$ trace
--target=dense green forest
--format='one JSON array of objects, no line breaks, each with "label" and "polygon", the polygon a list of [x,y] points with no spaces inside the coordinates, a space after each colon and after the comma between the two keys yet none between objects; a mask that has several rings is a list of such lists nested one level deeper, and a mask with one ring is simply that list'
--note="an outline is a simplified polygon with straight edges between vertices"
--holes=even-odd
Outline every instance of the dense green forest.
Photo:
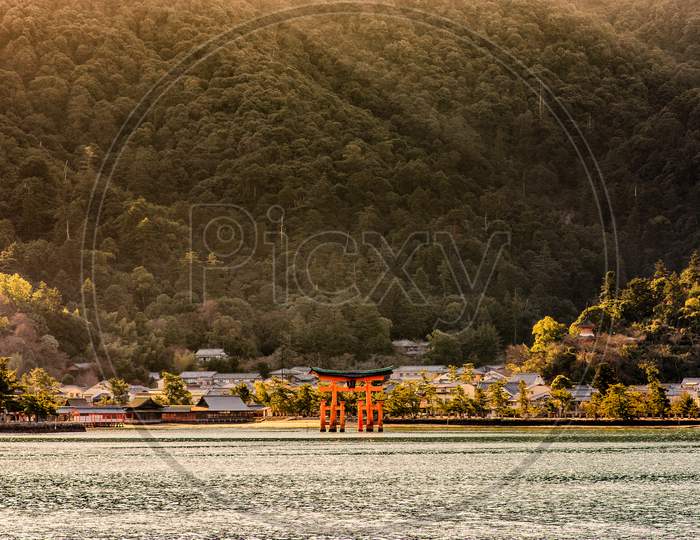
[{"label": "dense green forest", "polygon": [[[689,2],[638,0],[479,0],[400,3],[443,16],[484,36],[536,73],[543,83],[535,93],[483,51],[447,33],[409,19],[351,14],[301,18],[256,31],[222,47],[180,75],[131,133],[106,190],[94,242],[83,238],[93,186],[115,138],[148,91],[195,48],[240,23],[295,3],[198,0],[107,2],[84,0],[0,1],[0,271],[61,294],[50,305],[0,301],[0,355],[15,355],[21,370],[42,365],[59,374],[69,362],[94,360],[91,334],[100,360],[108,359],[122,377],[145,380],[147,371],[184,367],[192,360],[186,350],[221,345],[238,361],[273,356],[270,361],[339,365],[366,361],[391,352],[391,338],[424,338],[436,328],[459,336],[458,356],[485,362],[530,337],[532,325],[546,314],[570,324],[587,307],[596,304],[600,281],[609,269],[618,270],[620,287],[636,276],[652,276],[658,259],[679,272],[700,242],[700,4]],[[363,231],[381,232],[396,253],[414,231],[449,231],[469,275],[474,276],[483,257],[496,266],[481,302],[479,292],[462,299],[443,254],[434,244],[419,247],[405,269],[427,298],[419,303],[415,288],[394,286],[372,295],[373,285],[385,270],[376,251],[361,245],[350,257],[340,249],[320,249],[310,269],[314,287],[291,290],[284,304],[273,297],[277,251],[263,241],[263,233],[279,231],[291,254],[308,237],[331,229],[360,238]],[[207,225],[225,204],[242,206],[261,226],[250,260],[231,271],[225,245],[212,253]],[[550,109],[546,85],[571,115],[599,163],[614,218],[601,218],[595,197],[576,152]],[[330,302],[328,292],[344,289],[354,283],[370,301]],[[497,259],[486,248],[494,228],[510,232],[510,243]],[[283,224],[267,219],[271,205],[284,209]],[[454,322],[464,300],[475,317]],[[97,302],[82,309],[82,295]]]}]

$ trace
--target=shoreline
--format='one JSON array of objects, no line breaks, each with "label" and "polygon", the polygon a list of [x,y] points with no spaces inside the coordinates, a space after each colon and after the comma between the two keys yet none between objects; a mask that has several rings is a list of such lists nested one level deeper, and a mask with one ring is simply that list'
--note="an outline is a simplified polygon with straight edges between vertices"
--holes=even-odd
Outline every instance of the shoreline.
[{"label": "shoreline", "polygon": [[548,427],[552,428],[579,427],[700,427],[700,419],[673,419],[667,418],[645,419],[604,419],[582,418],[477,418],[443,419],[418,418],[416,419],[397,419],[385,422],[385,426],[417,426],[454,427],[503,427],[507,428],[528,427]]},{"label": "shoreline", "polygon": [[35,433],[39,434],[46,433],[60,433],[83,432],[87,431],[86,426],[78,423],[62,422],[34,422],[30,423],[0,423],[0,434],[7,433],[7,434],[26,433],[30,434]]},{"label": "shoreline", "polygon": [[[514,429],[527,428],[550,429],[563,429],[608,428],[612,429],[627,428],[700,428],[700,419],[677,420],[663,419],[644,421],[604,420],[582,419],[572,422],[568,418],[564,423],[559,419],[461,419],[453,419],[449,421],[437,419],[407,419],[403,420],[384,421],[384,431],[440,431],[474,429]],[[166,423],[143,426],[135,425],[125,425],[118,429],[138,429],[143,428],[161,430],[184,429],[213,429],[274,431],[297,430],[319,431],[319,418],[291,419],[277,418],[251,423],[223,424],[198,424]],[[347,433],[357,433],[357,426],[355,422],[347,424]],[[113,429],[111,428],[95,428],[99,429]],[[505,422],[500,420],[510,420]]]},{"label": "shoreline", "polygon": [[[385,431],[455,431],[471,429],[578,429],[605,428],[616,429],[627,428],[648,428],[652,429],[675,428],[700,428],[700,419],[646,419],[640,420],[560,419],[446,419],[398,419],[385,422]],[[115,426],[93,427],[75,423],[52,422],[27,424],[0,424],[0,434],[28,434],[84,432],[98,430],[160,430],[195,429],[200,430],[213,429],[267,431],[319,431],[319,418],[276,418],[257,422],[243,423],[205,423],[167,423],[140,425],[130,424]],[[347,423],[348,433],[357,433],[356,423]]]}]

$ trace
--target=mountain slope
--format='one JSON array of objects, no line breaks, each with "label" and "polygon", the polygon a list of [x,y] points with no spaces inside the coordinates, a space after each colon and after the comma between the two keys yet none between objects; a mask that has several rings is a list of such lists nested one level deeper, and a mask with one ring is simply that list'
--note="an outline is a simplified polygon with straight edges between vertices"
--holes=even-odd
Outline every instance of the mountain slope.
[{"label": "mountain slope", "polygon": [[[595,294],[607,257],[615,264],[613,222],[600,220],[597,204],[572,145],[539,96],[487,55],[446,33],[411,20],[362,15],[336,15],[294,20],[244,36],[187,71],[148,113],[125,147],[104,200],[97,236],[93,282],[81,283],[80,269],[82,231],[97,172],[122,124],[150,88],[189,51],[238,23],[272,11],[272,5],[237,2],[144,2],[120,6],[87,1],[43,1],[32,5],[6,0],[0,2],[0,218],[0,271],[16,272],[59,288],[72,306],[94,290],[100,316],[103,338],[124,369],[169,367],[180,348],[220,343],[242,358],[287,348],[326,359],[348,352],[361,358],[388,351],[388,337],[423,337],[435,327],[461,332],[469,321],[449,323],[463,306],[441,251],[435,245],[419,249],[405,268],[428,300],[420,305],[394,288],[371,291],[385,269],[377,254],[366,246],[348,256],[337,246],[321,250],[309,270],[314,286],[294,286],[284,306],[272,299],[272,247],[261,242],[248,264],[227,272],[226,242],[208,237],[208,222],[229,210],[201,205],[234,204],[245,208],[264,229],[279,230],[266,215],[271,204],[285,209],[283,231],[291,253],[308,237],[325,230],[345,231],[359,242],[363,231],[380,231],[396,252],[414,231],[449,232],[468,271],[474,275],[495,227],[512,235],[479,304],[479,290],[467,296],[470,311],[480,306],[474,323],[493,338],[486,351],[525,339],[533,322],[546,312],[571,321]],[[435,3],[415,7],[443,15],[488,38],[537,73],[572,115],[599,161],[615,217],[622,279],[650,272],[658,258],[677,268],[700,242],[696,210],[699,206],[700,98],[691,23],[698,9],[644,4],[629,13],[602,3],[511,2]],[[355,283],[371,305],[329,306],[326,297]],[[191,270],[195,276],[195,300],[204,299],[200,279],[205,269],[218,269],[207,282],[208,299],[225,298],[206,307],[189,302]],[[667,26],[676,29],[688,42],[660,42]],[[466,359],[482,352],[465,337],[462,352]],[[190,218],[194,216],[194,245],[190,247]]]}]

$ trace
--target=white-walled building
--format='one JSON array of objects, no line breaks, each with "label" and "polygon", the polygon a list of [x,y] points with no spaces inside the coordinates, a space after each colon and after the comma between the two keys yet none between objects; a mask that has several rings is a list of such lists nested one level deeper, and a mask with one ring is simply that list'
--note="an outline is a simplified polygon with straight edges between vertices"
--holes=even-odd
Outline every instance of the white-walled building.
[{"label": "white-walled building", "polygon": [[206,364],[211,361],[216,360],[227,360],[228,356],[224,350],[220,348],[204,348],[196,351],[195,355],[196,361],[198,365],[202,365]]},{"label": "white-walled building", "polygon": [[400,366],[394,369],[390,379],[398,382],[415,381],[421,381],[424,375],[430,380],[432,380],[448,372],[447,366],[441,365],[406,365],[404,366]]},{"label": "white-walled building", "polygon": [[405,339],[401,339],[392,341],[392,345],[396,353],[406,356],[413,357],[419,357],[425,354],[429,351],[430,344],[426,341],[416,341]]}]

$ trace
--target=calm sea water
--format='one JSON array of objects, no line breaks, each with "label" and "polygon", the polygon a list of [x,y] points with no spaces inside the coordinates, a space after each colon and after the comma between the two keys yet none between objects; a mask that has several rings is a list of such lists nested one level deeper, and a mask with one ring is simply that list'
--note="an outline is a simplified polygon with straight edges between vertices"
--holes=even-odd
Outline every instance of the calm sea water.
[{"label": "calm sea water", "polygon": [[387,432],[383,434],[322,434],[311,431],[278,432],[221,428],[217,429],[119,430],[45,436],[0,436],[0,539],[199,539],[454,538],[512,539],[517,538],[652,538],[687,539],[700,537],[700,429],[636,430],[571,430],[554,433],[547,430],[475,430],[452,432]]}]

